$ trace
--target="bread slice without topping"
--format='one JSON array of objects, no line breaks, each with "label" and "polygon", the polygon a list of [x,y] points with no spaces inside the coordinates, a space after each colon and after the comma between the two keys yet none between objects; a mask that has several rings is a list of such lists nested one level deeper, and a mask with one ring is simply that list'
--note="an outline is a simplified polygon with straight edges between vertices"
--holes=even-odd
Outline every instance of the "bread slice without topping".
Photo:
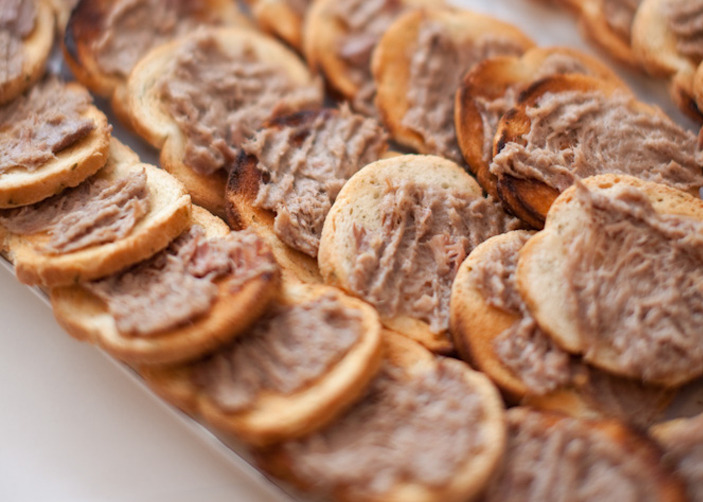
[{"label": "bread slice without topping", "polygon": [[86,281],[109,275],[151,256],[165,247],[189,225],[191,214],[190,198],[180,183],[167,173],[151,165],[140,163],[135,153],[113,138],[107,164],[93,177],[97,179],[116,180],[123,176],[142,171],[146,172],[149,210],[125,238],[112,242],[92,246],[61,254],[49,253],[44,249],[50,238],[47,231],[28,235],[8,234],[6,238],[9,258],[13,262],[18,279],[24,283],[50,287]]},{"label": "bread slice without topping", "polygon": [[[256,254],[264,265],[259,271],[259,264],[247,259],[236,262],[234,269],[229,274],[216,278],[217,296],[206,312],[166,329],[144,334],[126,333],[121,331],[108,305],[85,284],[52,288],[49,292],[54,314],[60,324],[75,338],[96,344],[118,359],[131,364],[173,364],[193,359],[226,343],[246,330],[261,315],[268,304],[279,292],[279,273],[273,257],[267,247],[263,246]],[[225,238],[231,231],[223,221],[195,205],[192,224],[205,229],[205,239]],[[256,274],[234,289],[230,281],[238,276],[247,278],[247,271],[235,267],[256,266]],[[143,276],[158,273],[159,262],[152,267],[140,271]],[[154,300],[146,297],[148,293],[143,291],[145,305]],[[171,287],[180,288],[182,284],[172,284]],[[169,312],[158,312],[159,317]]]},{"label": "bread slice without topping", "polygon": [[[373,308],[331,287],[285,282],[282,294],[270,307],[267,316],[277,316],[280,311],[287,309],[319,309],[319,300],[335,302],[344,314],[322,314],[326,325],[318,324],[314,327],[333,336],[339,318],[328,316],[351,315],[353,328],[358,330],[358,337],[347,350],[335,355],[335,361],[315,377],[289,392],[278,390],[265,383],[258,389],[247,404],[232,411],[221,405],[216,395],[209,392],[198,383],[203,379],[195,374],[209,359],[233,357],[227,353],[237,353],[237,346],[224,347],[201,360],[188,364],[158,367],[141,367],[139,371],[153,390],[170,402],[187,412],[200,416],[217,428],[232,434],[242,441],[259,447],[310,433],[328,423],[359,398],[379,368],[382,347],[378,317]],[[303,345],[287,347],[287,356],[275,356],[282,353],[281,347],[266,347],[272,336],[276,343],[282,343],[282,333],[259,334],[258,351],[271,350],[275,354],[262,367],[255,361],[249,361],[254,367],[245,371],[252,373],[263,372],[270,379],[276,380],[294,369],[286,366],[292,358],[305,364],[308,354],[316,351]],[[239,339],[245,345],[253,334],[244,332]],[[241,380],[230,385],[244,384]]]},{"label": "bread slice without topping", "polygon": [[54,41],[54,12],[50,0],[31,0],[36,6],[36,15],[34,28],[22,42],[22,68],[19,74],[10,79],[0,81],[0,105],[8,102],[21,94],[28,88],[40,79],[44,72]]}]

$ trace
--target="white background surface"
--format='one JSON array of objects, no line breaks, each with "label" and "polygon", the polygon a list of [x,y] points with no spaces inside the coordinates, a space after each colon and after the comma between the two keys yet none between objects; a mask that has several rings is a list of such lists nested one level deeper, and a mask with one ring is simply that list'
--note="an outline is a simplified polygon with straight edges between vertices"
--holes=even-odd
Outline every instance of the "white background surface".
[{"label": "white background surface", "polygon": [[[269,484],[256,472],[197,426],[166,406],[130,375],[93,347],[74,341],[57,326],[47,305],[4,270],[0,272],[0,502],[87,501],[183,502],[192,501],[282,501],[290,499]],[[489,13],[519,26],[541,45],[570,45],[594,53],[579,36],[573,18],[566,13],[544,6],[535,0],[466,0],[453,3]],[[681,123],[694,129],[670,103],[663,84],[622,70],[621,74],[646,101],[658,103]],[[130,137],[118,131],[118,135],[129,143]]]}]

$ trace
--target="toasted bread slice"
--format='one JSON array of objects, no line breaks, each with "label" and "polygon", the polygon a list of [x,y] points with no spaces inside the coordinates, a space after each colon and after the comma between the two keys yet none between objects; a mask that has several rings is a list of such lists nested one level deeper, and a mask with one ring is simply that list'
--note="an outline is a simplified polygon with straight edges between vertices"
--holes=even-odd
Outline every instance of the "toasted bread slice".
[{"label": "toasted bread slice", "polygon": [[424,7],[443,6],[445,0],[399,0],[395,1],[379,0],[361,2],[357,0],[317,0],[311,4],[306,21],[304,39],[304,50],[307,61],[311,68],[322,72],[331,88],[345,99],[357,104],[356,110],[363,113],[371,113],[373,109],[373,80],[371,74],[371,56],[374,48],[389,25],[404,12]]},{"label": "toasted bread slice", "polygon": [[313,0],[246,0],[259,27],[264,31],[281,39],[297,51],[302,53],[303,37],[303,24],[307,10]]},{"label": "toasted bread slice", "polygon": [[683,502],[687,500],[683,484],[672,472],[661,464],[661,452],[650,438],[614,420],[581,420],[554,413],[541,412],[525,407],[517,407],[507,411],[508,435],[506,454],[501,469],[496,473],[483,499],[487,502],[518,500],[529,502],[549,502],[569,499],[616,501],[625,496],[635,500]]},{"label": "toasted bread slice", "polygon": [[[701,32],[692,31],[692,26],[683,26],[685,35],[680,36],[675,29],[677,24],[695,22],[695,3],[678,2],[669,0],[643,0],[639,7],[633,24],[632,43],[635,55],[647,72],[655,76],[670,77],[670,94],[681,110],[692,118],[702,122],[703,118],[700,108],[703,102],[697,102],[695,88],[695,72],[701,61],[703,52],[699,50],[690,52],[690,48],[698,43]],[[671,18],[674,14],[671,10],[677,3],[683,11],[677,18]]]},{"label": "toasted bread slice", "polygon": [[455,110],[455,126],[460,150],[470,169],[486,192],[497,198],[496,178],[489,172],[490,162],[493,156],[493,144],[500,118],[516,104],[520,93],[539,80],[551,75],[569,73],[578,73],[596,76],[625,86],[614,72],[599,60],[580,51],[565,47],[536,47],[529,50],[520,58],[513,56],[499,56],[481,62],[465,75],[456,95]]},{"label": "toasted bread slice", "polygon": [[634,53],[632,46],[632,25],[641,0],[612,2],[605,0],[578,0],[574,2],[579,20],[579,26],[583,34],[595,44],[617,61],[633,69],[641,69],[640,64]]},{"label": "toasted bread slice", "polygon": [[[143,367],[139,370],[150,386],[168,401],[189,413],[199,415],[219,429],[234,434],[245,443],[261,446],[310,433],[328,423],[360,397],[379,368],[382,348],[378,318],[371,307],[328,286],[286,283],[281,297],[270,307],[263,320],[227,347],[223,347],[206,358],[189,364],[165,367]],[[216,385],[232,388],[235,395],[248,385],[243,379],[255,380],[260,372],[262,376],[253,393],[243,402],[232,404],[218,389],[199,382],[209,379],[222,380]],[[295,364],[301,368],[314,367],[306,377],[287,388],[289,379],[301,379],[300,375],[295,375]],[[354,337],[341,346],[329,337],[342,337],[341,329],[354,330]],[[237,373],[237,357],[248,359],[243,373]],[[319,360],[320,350],[330,352],[323,366]],[[309,326],[305,323],[315,322],[315,335],[309,332],[303,333]],[[329,348],[321,349],[309,345],[311,339]],[[232,373],[217,370],[233,364]],[[210,372],[210,377],[204,377],[202,372]],[[303,322],[295,327],[293,322]]]},{"label": "toasted bread slice", "polygon": [[467,501],[476,499],[497,466],[503,453],[505,436],[503,404],[495,388],[484,375],[453,359],[436,358],[416,343],[390,332],[384,332],[385,358],[381,371],[362,400],[341,417],[320,431],[298,440],[287,442],[258,454],[259,462],[265,470],[304,489],[332,495],[333,500],[356,501]]},{"label": "toasted bread slice", "polygon": [[[14,99],[39,80],[44,73],[45,67],[53,45],[54,37],[54,13],[50,0],[30,0],[35,4],[36,12],[33,29],[21,42],[21,70],[16,73],[5,74],[0,82],[0,106]],[[10,49],[3,47],[3,52]],[[8,40],[3,38],[4,43]]]},{"label": "toasted bread slice", "polygon": [[341,110],[331,109],[308,110],[274,119],[242,147],[249,155],[241,155],[230,174],[227,190],[227,213],[230,224],[236,228],[259,226],[262,233],[271,234],[271,239],[279,242],[273,247],[281,263],[291,265],[283,267],[303,279],[310,279],[308,272],[318,269],[316,259],[320,235],[325,217],[339,190],[349,177],[365,165],[382,157],[388,148],[384,131],[376,121],[351,112],[346,105]]},{"label": "toasted bread slice", "polygon": [[[96,344],[115,357],[130,364],[173,364],[193,359],[213,350],[242,333],[261,315],[271,299],[279,293],[278,268],[269,249],[261,242],[260,249],[251,256],[235,262],[232,271],[216,279],[217,295],[205,313],[179,320],[179,324],[141,335],[122,331],[107,303],[88,286],[81,284],[50,289],[50,297],[54,314],[60,324],[75,338]],[[212,240],[227,238],[231,231],[223,221],[197,206],[193,208],[193,224],[205,229],[205,239]],[[137,268],[138,272],[127,271],[114,279],[108,278],[102,282],[113,282],[116,286],[128,280],[138,280],[139,275],[159,274],[160,256],[167,256],[165,250],[151,258],[152,266]],[[157,301],[149,298],[148,291],[142,290],[145,305],[170,305],[161,296]],[[250,273],[246,267],[254,267]],[[124,280],[125,274],[132,276]],[[236,233],[232,238],[238,240]],[[247,240],[247,245],[254,245]],[[233,280],[237,280],[235,288]]]},{"label": "toasted bread slice", "polygon": [[495,139],[494,155],[490,170],[498,179],[497,187],[501,199],[514,214],[538,229],[543,225],[545,215],[555,198],[576,179],[600,173],[624,173],[669,184],[696,195],[703,182],[700,167],[696,160],[696,138],[674,122],[658,108],[637,100],[621,85],[599,78],[573,74],[552,76],[540,81],[524,92],[518,105],[502,117]]},{"label": "toasted bread slice", "polygon": [[513,402],[527,404],[542,409],[557,410],[576,417],[612,417],[640,426],[647,426],[657,420],[673,399],[675,392],[665,388],[643,385],[638,381],[622,379],[587,366],[562,350],[534,323],[517,291],[515,280],[515,267],[519,250],[532,234],[525,231],[514,231],[493,237],[476,247],[462,264],[453,285],[451,303],[451,332],[459,354],[473,366],[485,372],[501,389],[506,397]]},{"label": "toasted bread slice", "polygon": [[354,175],[342,189],[325,221],[318,256],[320,270],[326,282],[340,287],[370,302],[380,310],[382,321],[387,328],[409,336],[434,351],[444,353],[453,350],[448,334],[450,289],[457,268],[473,247],[490,236],[506,231],[511,223],[496,203],[483,197],[481,189],[472,177],[452,161],[435,156],[405,155],[373,162]]},{"label": "toasted bread slice", "polygon": [[145,172],[147,179],[148,211],[134,226],[127,236],[116,241],[87,247],[64,253],[58,254],[45,250],[52,237],[47,231],[26,235],[11,233],[7,238],[10,259],[14,263],[16,275],[21,282],[51,287],[92,280],[112,274],[149,257],[165,247],[190,224],[191,212],[190,198],[181,184],[167,173],[151,165],[135,162],[136,154],[113,139],[107,164],[91,180],[118,180],[133,173]]},{"label": "toasted bread slice", "polygon": [[679,418],[658,424],[649,429],[650,434],[660,444],[664,451],[664,463],[683,479],[686,485],[689,500],[701,500],[703,496],[703,478],[699,469],[701,452],[703,448],[703,414],[688,418]]},{"label": "toasted bread slice", "polygon": [[533,42],[516,27],[481,14],[456,8],[434,8],[407,13],[400,17],[389,27],[374,52],[372,63],[372,69],[377,89],[376,103],[382,119],[394,140],[421,153],[445,156],[459,163],[463,163],[454,132],[454,96],[464,73],[482,60],[503,54],[519,55],[534,46]]},{"label": "toasted bread slice", "polygon": [[[202,30],[159,47],[152,51],[140,61],[132,73],[126,88],[127,98],[122,104],[125,115],[129,116],[135,130],[154,147],[161,150],[160,158],[161,166],[182,181],[192,196],[195,203],[204,207],[219,216],[224,216],[224,194],[226,175],[221,168],[210,174],[201,174],[186,161],[187,143],[191,138],[183,131],[168,110],[161,84],[170,73],[178,56],[202,44],[203,59],[204,66],[210,61],[215,66],[220,58],[232,58],[233,64],[239,59],[251,57],[283,72],[297,90],[309,89],[311,102],[289,103],[287,95],[281,96],[279,103],[271,107],[270,115],[296,111],[296,106],[307,107],[321,104],[322,92],[318,82],[294,53],[272,38],[247,30],[232,28]],[[234,97],[231,103],[221,103],[216,106],[224,108],[229,114],[237,111],[232,107],[241,106]],[[234,150],[238,149],[241,145],[236,143],[228,146]]]},{"label": "toasted bread slice", "polygon": [[669,387],[678,386],[699,376],[703,370],[698,328],[691,325],[697,305],[703,301],[695,283],[701,259],[696,247],[703,234],[703,202],[698,198],[667,186],[627,176],[610,174],[589,178],[565,191],[555,202],[549,212],[544,230],[532,238],[520,252],[517,271],[518,288],[530,311],[542,328],[566,351],[582,355],[586,362],[611,373]]},{"label": "toasted bread slice", "polygon": [[[79,116],[92,122],[93,128],[83,137],[56,152],[51,159],[35,168],[27,169],[22,166],[17,166],[6,171],[0,177],[0,208],[9,208],[33,204],[49,197],[68,187],[74,187],[96,172],[106,163],[110,146],[110,128],[106,116],[93,105],[88,105]],[[60,84],[65,87],[65,92],[83,96],[90,100],[87,90],[75,83]],[[44,125],[31,123],[13,113],[9,119],[33,128],[40,128]],[[54,88],[39,82],[26,98],[27,100],[44,89],[50,90]],[[33,139],[38,137],[36,131],[30,136],[25,131],[19,133],[31,149]],[[12,124],[0,125],[4,129]]]},{"label": "toasted bread slice", "polygon": [[72,11],[80,0],[50,0],[55,12],[57,33],[59,37],[63,37],[69,19]]},{"label": "toasted bread slice", "polygon": [[[116,91],[125,85],[131,69],[138,59],[154,47],[202,24],[219,25],[248,26],[248,22],[233,2],[226,0],[206,0],[195,3],[185,2],[165,2],[158,0],[129,3],[125,1],[99,0],[80,0],[70,14],[63,43],[64,58],[76,78],[96,94],[108,98],[112,97]],[[104,69],[106,57],[100,55],[101,45],[109,43],[122,47],[129,60],[122,63],[111,61],[108,69]],[[159,30],[159,36],[146,37],[147,27],[149,31]],[[116,28],[124,29],[116,34],[112,30]],[[149,24],[143,25],[145,18]],[[169,9],[177,11],[172,13]]]}]

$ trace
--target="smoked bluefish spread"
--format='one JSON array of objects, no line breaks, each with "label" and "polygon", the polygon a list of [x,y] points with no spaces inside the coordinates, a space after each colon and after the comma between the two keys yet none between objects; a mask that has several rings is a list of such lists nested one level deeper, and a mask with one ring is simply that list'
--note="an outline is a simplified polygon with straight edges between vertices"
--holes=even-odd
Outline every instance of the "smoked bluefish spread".
[{"label": "smoked bluefish spread", "polygon": [[644,194],[634,187],[622,186],[606,195],[578,184],[575,194],[588,222],[569,244],[564,279],[568,291],[571,315],[585,341],[586,351],[583,356],[588,360],[592,352],[607,348],[611,357],[626,374],[639,376],[644,380],[662,380],[671,375],[686,374],[699,374],[703,364],[703,347],[700,328],[703,317],[703,223],[688,217],[658,214]]},{"label": "smoked bluefish spread", "polygon": [[283,242],[313,257],[317,256],[321,232],[325,218],[344,183],[363,166],[378,159],[386,149],[386,134],[376,121],[350,112],[348,107],[342,107],[339,112],[330,110],[300,114],[300,122],[264,128],[242,146],[245,152],[255,155],[258,161],[257,166],[264,181],[260,184],[254,206],[276,212],[274,231]]},{"label": "smoked bluefish spread", "polygon": [[48,232],[49,240],[43,244],[44,251],[57,254],[70,252],[97,245],[113,242],[128,235],[149,209],[149,196],[145,171],[140,171],[116,180],[94,177],[73,188],[33,205],[11,210],[0,212],[0,224],[12,233],[22,235]]},{"label": "smoked bluefish spread", "polygon": [[456,43],[447,33],[446,27],[441,23],[434,21],[425,21],[420,27],[416,47],[410,62],[407,98],[408,108],[402,120],[402,125],[410,129],[421,136],[430,153],[442,156],[461,164],[463,159],[457,142],[454,125],[454,96],[464,73],[480,61],[499,55],[520,55],[523,51],[521,46],[512,41],[494,36],[485,36],[474,43],[461,45]]},{"label": "smoked bluefish spread", "polygon": [[139,59],[151,49],[204,24],[214,25],[218,23],[216,17],[200,6],[200,2],[194,2],[190,0],[118,0],[113,3],[109,14],[105,19],[101,35],[95,42],[95,50],[96,62],[105,73],[111,73],[126,78]]},{"label": "smoked bluefish spread", "polygon": [[152,258],[122,273],[97,281],[84,284],[86,288],[105,302],[120,333],[138,336],[154,336],[166,330],[177,327],[208,312],[220,292],[217,281],[224,280],[228,291],[236,291],[248,281],[262,274],[276,270],[273,259],[258,236],[251,231],[233,232],[224,237],[207,238],[202,227],[195,225],[165,249]]},{"label": "smoked bluefish spread", "polygon": [[36,15],[36,5],[35,0],[0,0],[0,49],[0,82],[5,82],[18,77],[21,73],[24,60],[22,42],[34,30]]},{"label": "smoked bluefish spread", "polygon": [[663,115],[634,110],[634,97],[620,93],[607,96],[600,92],[565,91],[556,93],[548,92],[538,98],[536,104],[527,108],[526,113],[531,123],[530,130],[524,136],[524,144],[509,141],[495,157],[490,167],[491,172],[499,177],[506,175],[524,179],[534,179],[561,192],[576,180],[601,173],[628,174],[639,178],[661,183],[695,194],[703,184],[703,173],[696,159],[696,137]]},{"label": "smoked bluefish spread", "polygon": [[516,224],[493,199],[480,197],[468,198],[452,190],[420,185],[408,179],[389,182],[378,206],[378,211],[382,216],[382,227],[375,231],[370,231],[361,224],[354,224],[355,252],[356,257],[349,280],[349,286],[352,292],[375,306],[383,319],[404,315],[427,322],[433,332],[440,333],[449,328],[449,305],[451,286],[459,266],[473,248],[491,236],[504,232]]},{"label": "smoked bluefish spread", "polygon": [[307,108],[316,108],[322,100],[318,86],[296,84],[284,69],[259,57],[252,47],[246,44],[240,47],[224,49],[216,38],[202,33],[182,45],[174,56],[170,69],[164,74],[159,83],[165,108],[185,136],[185,147],[184,164],[201,174],[210,174],[220,169],[230,169],[240,150],[242,143],[253,136],[266,120],[275,115]]},{"label": "smoked bluefish spread", "polygon": [[347,413],[322,431],[300,440],[284,444],[283,449],[290,458],[290,463],[296,477],[325,489],[348,486],[352,493],[380,495],[390,491],[399,483],[408,482],[433,487],[441,487],[449,482],[463,463],[486,449],[480,426],[485,418],[485,406],[480,395],[473,390],[464,377],[465,369],[460,361],[445,359],[425,370],[413,373],[385,362],[364,398]]},{"label": "smoked bluefish spread", "polygon": [[96,128],[93,121],[81,116],[91,104],[92,100],[88,92],[78,87],[68,87],[57,79],[51,78],[34,86],[29,93],[20,97],[0,108],[0,174],[19,168],[31,171],[41,166],[55,157],[57,153],[81,140]]},{"label": "smoked bluefish spread", "polygon": [[[484,500],[488,502],[522,501],[526,502],[587,501],[620,502],[659,502],[657,478],[651,474],[652,468],[639,456],[591,423],[572,418],[547,415],[524,408],[514,408],[507,411],[508,423],[508,445],[502,468],[489,487]],[[623,443],[627,440],[621,435]]]},{"label": "smoked bluefish spread", "polygon": [[352,348],[361,339],[363,326],[362,315],[359,311],[344,306],[338,298],[329,293],[312,300],[294,305],[277,305],[249,331],[239,337],[231,344],[196,364],[194,377],[201,390],[227,412],[235,413],[250,408],[261,393],[293,394],[318,380]]},{"label": "smoked bluefish spread", "polygon": [[697,63],[703,60],[703,1],[699,0],[667,0],[664,4],[664,12],[668,20],[669,27],[676,37],[676,48],[679,53],[691,59]]}]

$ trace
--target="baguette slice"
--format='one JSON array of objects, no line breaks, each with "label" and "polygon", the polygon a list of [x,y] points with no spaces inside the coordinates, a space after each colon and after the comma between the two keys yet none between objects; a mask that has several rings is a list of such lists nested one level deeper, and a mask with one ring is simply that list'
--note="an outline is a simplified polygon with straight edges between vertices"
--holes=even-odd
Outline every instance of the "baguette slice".
[{"label": "baguette slice", "polygon": [[[94,128],[87,136],[59,151],[55,157],[36,169],[30,170],[20,167],[11,170],[0,176],[0,208],[10,208],[33,204],[49,197],[68,187],[74,187],[99,170],[106,163],[110,146],[110,128],[106,116],[95,106],[89,104],[82,117],[94,122]],[[70,92],[87,94],[87,90],[75,83],[64,84]]]},{"label": "baguette slice", "polygon": [[[374,304],[379,310],[385,327],[414,339],[435,352],[446,353],[453,349],[448,335],[449,294],[456,270],[466,254],[480,241],[506,230],[509,225],[508,218],[499,208],[483,197],[480,187],[464,170],[449,160],[434,156],[405,155],[373,162],[356,173],[343,187],[325,221],[318,256],[320,270],[326,282],[340,287]],[[424,306],[422,311],[411,306],[429,298],[435,299],[432,307]],[[424,288],[411,289],[418,284],[425,284]]]},{"label": "baguette slice", "polygon": [[703,414],[688,418],[679,418],[658,424],[649,429],[650,433],[664,450],[664,463],[677,473],[685,482],[689,500],[695,501],[703,499],[703,477],[700,470],[700,459],[703,448]]},{"label": "baguette slice", "polygon": [[[160,151],[160,162],[162,167],[184,183],[195,203],[207,209],[218,216],[225,217],[225,188],[227,176],[222,168],[211,175],[200,174],[184,163],[184,157],[187,137],[167,111],[159,84],[164,73],[168,72],[175,54],[201,37],[213,37],[224,52],[236,55],[245,49],[252,51],[259,60],[276,65],[285,71],[293,83],[302,87],[318,85],[316,80],[294,53],[273,39],[252,31],[233,28],[212,29],[202,30],[158,47],[145,56],[133,70],[126,87],[126,98],[121,104],[124,116],[129,116],[132,125],[139,135]],[[282,96],[282,109],[271,110],[272,114],[295,111],[285,107],[285,96]]]},{"label": "baguette slice", "polygon": [[134,172],[146,171],[149,196],[149,210],[126,237],[114,242],[85,248],[62,254],[48,253],[42,249],[49,239],[47,231],[31,235],[8,234],[7,241],[9,258],[13,262],[18,279],[23,283],[51,287],[92,280],[114,273],[151,256],[165,247],[190,224],[191,212],[190,198],[181,184],[167,173],[151,165],[139,163],[138,156],[113,138],[107,164],[95,176],[100,179],[114,180]]},{"label": "baguette slice", "polygon": [[54,39],[54,13],[50,0],[31,0],[36,6],[36,15],[34,28],[22,42],[22,68],[18,75],[12,78],[3,77],[0,81],[0,106],[14,99],[39,80],[44,73],[46,64],[52,48]]},{"label": "baguette slice", "polygon": [[[63,41],[64,58],[75,77],[93,92],[105,98],[115,97],[113,105],[124,98],[121,88],[125,87],[128,75],[117,71],[108,73],[100,66],[98,53],[101,40],[115,22],[134,23],[135,13],[147,17],[160,12],[159,8],[184,8],[189,3],[180,0],[166,4],[163,0],[151,0],[130,5],[124,1],[102,0],[80,0],[71,12]],[[159,45],[166,39],[173,38],[187,29],[191,29],[200,24],[246,26],[250,24],[233,2],[226,0],[202,0],[189,11],[184,9],[185,13],[174,26],[161,27],[160,36],[154,41]],[[126,50],[134,50],[130,43],[141,44],[138,34],[127,31],[116,34],[117,39],[114,43],[123,45]],[[138,45],[144,56],[154,46],[146,45]],[[167,19],[153,19],[153,25],[158,28]]]},{"label": "baguette slice", "polygon": [[[398,0],[390,2],[386,0],[377,0],[362,2],[354,0],[317,0],[312,3],[306,18],[304,37],[304,53],[310,67],[315,71],[319,70],[324,74],[330,87],[343,98],[355,103],[367,102],[366,105],[372,107],[373,93],[362,98],[361,94],[367,94],[372,83],[371,68],[371,55],[374,47],[393,20],[405,12],[425,7],[439,7],[444,5],[444,0]],[[359,112],[371,112],[371,110],[358,109]]]},{"label": "baguette slice", "polygon": [[[243,442],[260,447],[309,433],[325,425],[360,397],[379,368],[382,354],[380,331],[377,315],[371,307],[328,286],[284,283],[283,293],[270,308],[271,313],[280,308],[317,308],[317,300],[330,299],[359,318],[353,321],[360,331],[358,340],[320,375],[292,392],[275,391],[269,386],[263,386],[247,406],[231,411],[221,406],[217,399],[197,384],[198,365],[206,364],[206,359],[188,364],[158,367],[140,367],[140,372],[150,387],[165,399],[189,414],[201,415],[205,420],[219,429],[235,435]],[[276,366],[273,372],[292,371],[284,368],[285,360],[268,361]],[[300,352],[302,345],[297,351],[295,357],[304,360],[309,356]],[[248,333],[243,333],[241,339],[245,344]],[[263,342],[259,350],[268,350]],[[334,326],[335,319],[329,319],[330,326]],[[219,355],[215,352],[208,357],[215,358]],[[220,351],[231,350],[224,346]]]},{"label": "baguette slice", "polygon": [[[436,7],[407,13],[396,19],[383,36],[373,54],[372,69],[377,91],[376,104],[383,122],[395,141],[420,153],[446,156],[457,163],[463,161],[455,139],[444,144],[443,134],[454,135],[454,96],[464,73],[484,59],[502,54],[520,54],[534,46],[534,42],[514,26],[485,15],[463,9]],[[408,113],[416,107],[411,99],[414,93],[418,98],[432,101],[434,93],[442,93],[420,114],[437,123],[424,126],[425,131],[419,130],[416,124],[408,122]],[[438,35],[429,36],[428,46],[423,45],[425,31],[438,30]],[[424,61],[418,55],[422,52],[429,51]]]},{"label": "baguette slice", "polygon": [[[703,202],[698,198],[667,186],[622,175],[607,174],[589,178],[563,192],[550,209],[544,230],[532,238],[520,252],[517,271],[518,289],[538,323],[567,352],[582,354],[586,362],[611,373],[667,387],[676,387],[699,376],[703,370],[703,366],[698,362],[703,356],[696,347],[698,332],[676,320],[682,313],[675,314],[667,310],[664,318],[659,317],[677,297],[688,313],[700,299],[683,283],[674,287],[661,284],[662,278],[652,277],[651,283],[645,286],[633,265],[640,264],[641,270],[648,270],[653,256],[658,257],[657,264],[669,263],[668,277],[684,274],[693,277],[682,269],[683,263],[696,263],[701,260],[695,253],[690,255],[684,250],[701,238],[703,215]],[[620,233],[627,220],[637,224],[648,214],[647,203],[655,213],[650,218],[675,219],[673,225],[683,225],[692,235],[687,239],[668,237],[670,244],[665,247],[676,250],[678,262],[672,257],[664,262],[663,250],[640,249],[632,244],[618,252],[633,254],[632,261],[619,266],[612,256],[603,258],[604,250],[587,254],[578,262],[589,266],[588,270],[617,274],[618,284],[612,287],[595,285],[595,291],[585,286],[575,289],[570,287],[569,263],[581,248],[572,248],[588,230],[596,236],[612,235],[612,226],[596,225],[585,209],[584,197],[587,191],[607,200],[621,200],[640,216],[625,216],[621,209],[617,210]],[[597,302],[590,311],[600,324],[598,329],[585,328],[587,321],[578,322],[579,302]],[[662,324],[656,321],[671,317],[670,339],[654,342],[645,336],[650,332],[661,334]],[[613,308],[623,309],[615,325],[603,320]],[[618,289],[632,282],[639,289],[631,295],[617,294]],[[634,329],[647,319],[652,319],[655,324],[639,335]],[[651,304],[651,294],[664,294],[657,303]],[[656,236],[669,236],[674,231],[658,230]],[[644,307],[648,316],[637,316],[635,311]],[[651,232],[637,237],[654,247],[653,241],[644,239]],[[628,343],[617,337],[629,333]],[[642,228],[650,228],[656,223],[641,223]],[[588,297],[581,291],[593,291]],[[598,207],[608,207],[601,200]],[[613,245],[623,245],[614,240]]]},{"label": "baguette slice", "polygon": [[[390,332],[384,332],[385,359],[382,368],[365,397],[347,412],[325,428],[299,440],[286,442],[257,454],[258,462],[264,470],[307,491],[317,491],[333,500],[373,502],[389,501],[436,502],[472,501],[476,499],[497,467],[503,454],[505,441],[504,407],[496,389],[484,375],[453,359],[434,357],[417,343]],[[468,407],[476,412],[469,420],[466,416]],[[394,399],[401,394],[401,404]]]},{"label": "baguette slice", "polygon": [[[548,210],[554,200],[573,180],[583,176],[578,172],[607,173],[624,173],[669,184],[696,195],[703,182],[703,177],[696,159],[696,141],[693,135],[675,123],[658,108],[635,99],[627,89],[614,82],[584,75],[553,75],[538,82],[524,92],[518,105],[502,117],[496,134],[491,172],[499,177],[497,187],[500,198],[513,214],[536,228],[541,228]],[[543,133],[537,142],[529,142],[530,136],[535,129],[546,133],[550,117],[554,121],[568,122],[569,129],[562,125],[558,132],[551,131],[547,139]],[[569,115],[570,108],[549,108],[545,102],[552,99],[557,101],[563,98],[579,115]],[[593,103],[588,111],[581,112],[585,105],[578,104],[579,95],[602,101],[598,110]],[[610,119],[608,135],[595,132],[591,126],[606,118]],[[546,174],[553,165],[565,172],[558,175]],[[616,118],[608,116],[608,112],[622,110]],[[621,138],[616,138],[617,129],[622,129]],[[593,158],[587,163],[588,153],[593,153]],[[668,165],[675,165],[677,169],[667,170]],[[519,174],[511,173],[516,166]]]},{"label": "baguette slice", "polygon": [[615,501],[624,498],[654,502],[683,502],[687,499],[682,481],[661,463],[662,455],[658,447],[649,437],[615,420],[583,420],[548,412],[542,412],[526,407],[516,407],[507,411],[508,435],[506,454],[502,466],[493,478],[483,500],[490,502],[517,500],[528,502],[550,502],[570,499]]},{"label": "baguette slice", "polygon": [[455,126],[460,149],[471,171],[476,177],[483,189],[493,196],[498,197],[496,177],[490,173],[489,168],[493,153],[493,144],[500,118],[516,104],[520,94],[537,81],[551,75],[567,73],[580,73],[599,77],[616,84],[625,85],[613,71],[599,60],[580,51],[565,47],[536,47],[529,50],[520,58],[513,56],[500,56],[486,60],[478,64],[464,76],[456,95],[455,112]]},{"label": "baguette slice", "polygon": [[[218,295],[208,312],[176,327],[142,336],[121,332],[106,303],[82,284],[51,289],[50,296],[54,314],[61,326],[75,338],[98,345],[113,356],[129,364],[173,364],[193,359],[213,350],[242,333],[258,318],[279,290],[278,271],[270,251],[264,246],[260,255],[265,263],[270,263],[270,267],[248,279],[237,289],[232,288],[229,281],[240,273],[238,269],[217,280]],[[226,237],[231,230],[223,221],[195,205],[193,209],[193,223],[205,229],[207,239]]]},{"label": "baguette slice", "polygon": [[[698,121],[703,121],[703,114],[701,110],[703,102],[698,99],[695,81],[695,72],[701,61],[698,57],[689,56],[681,52],[678,46],[679,41],[670,24],[670,17],[667,12],[668,7],[672,2],[668,0],[643,0],[639,7],[633,24],[632,41],[635,56],[641,64],[651,75],[670,78],[669,89],[672,98],[679,108],[691,118]],[[697,41],[701,33],[695,34],[691,36]]]}]

